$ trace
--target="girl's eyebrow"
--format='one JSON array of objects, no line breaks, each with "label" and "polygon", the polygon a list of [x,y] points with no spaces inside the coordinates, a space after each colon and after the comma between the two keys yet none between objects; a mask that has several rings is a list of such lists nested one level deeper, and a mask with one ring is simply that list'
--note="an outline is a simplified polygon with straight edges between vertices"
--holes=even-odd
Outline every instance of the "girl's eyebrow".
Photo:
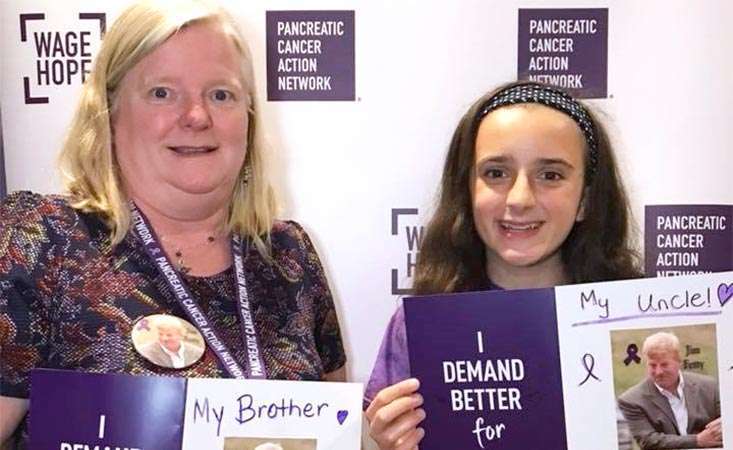
[{"label": "girl's eyebrow", "polygon": [[[564,166],[570,169],[576,168],[570,163],[566,160],[562,158],[541,158],[535,161],[535,165],[543,166],[546,165],[559,165]],[[477,166],[488,162],[499,163],[506,163],[511,161],[514,159],[512,157],[504,155],[498,155],[484,158],[478,161]]]},{"label": "girl's eyebrow", "polygon": [[482,164],[486,162],[505,163],[506,163],[512,160],[513,158],[503,155],[497,155],[499,156],[486,157],[478,161],[478,164]]},{"label": "girl's eyebrow", "polygon": [[570,163],[564,159],[560,158],[542,158],[537,161],[538,165],[551,165],[555,164],[560,165],[567,167],[574,170],[574,166]]}]

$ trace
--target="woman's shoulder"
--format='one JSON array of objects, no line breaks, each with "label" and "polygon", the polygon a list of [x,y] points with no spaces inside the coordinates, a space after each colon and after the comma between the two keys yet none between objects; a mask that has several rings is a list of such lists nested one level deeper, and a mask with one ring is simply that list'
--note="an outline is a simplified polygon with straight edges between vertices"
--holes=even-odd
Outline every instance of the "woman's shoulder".
[{"label": "woman's shoulder", "polygon": [[43,278],[46,288],[50,287],[58,272],[60,262],[68,251],[69,243],[79,235],[79,217],[63,196],[43,195],[25,191],[12,193],[0,202],[0,266],[5,267],[4,275],[7,276],[12,273],[22,278],[27,276],[27,282]]},{"label": "woman's shoulder", "polygon": [[10,194],[0,203],[0,224],[7,226],[19,226],[37,224],[47,224],[54,223],[58,224],[76,222],[78,218],[77,212],[71,207],[68,196],[58,195],[45,195],[27,191],[18,191]]},{"label": "woman's shoulder", "polygon": [[307,235],[303,227],[297,222],[293,220],[275,220],[271,230],[271,235],[272,239],[289,237],[293,239],[299,239]]},{"label": "woman's shoulder", "polygon": [[293,279],[298,278],[305,272],[322,272],[320,261],[317,251],[304,227],[297,222],[290,220],[283,220],[274,222],[270,236],[270,249],[272,258],[276,265],[282,269],[287,267],[290,272],[289,277]]},{"label": "woman's shoulder", "polygon": [[270,235],[272,250],[276,252],[282,250],[299,248],[311,249],[313,246],[308,234],[301,224],[292,220],[278,220],[273,223]]}]

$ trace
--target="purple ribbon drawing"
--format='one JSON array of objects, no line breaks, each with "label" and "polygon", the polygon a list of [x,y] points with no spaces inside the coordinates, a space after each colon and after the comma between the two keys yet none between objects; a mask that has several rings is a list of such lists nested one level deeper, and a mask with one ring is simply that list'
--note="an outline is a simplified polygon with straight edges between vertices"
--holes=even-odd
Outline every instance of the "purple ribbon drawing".
[{"label": "purple ribbon drawing", "polygon": [[585,379],[578,385],[580,386],[584,385],[591,378],[592,378],[600,382],[601,381],[593,372],[595,364],[595,360],[593,355],[589,353],[585,353],[582,358],[582,363],[587,373]]},{"label": "purple ribbon drawing", "polygon": [[623,362],[627,366],[633,362],[640,365],[641,359],[638,355],[638,347],[635,343],[630,343],[627,347],[626,351],[627,355]]}]

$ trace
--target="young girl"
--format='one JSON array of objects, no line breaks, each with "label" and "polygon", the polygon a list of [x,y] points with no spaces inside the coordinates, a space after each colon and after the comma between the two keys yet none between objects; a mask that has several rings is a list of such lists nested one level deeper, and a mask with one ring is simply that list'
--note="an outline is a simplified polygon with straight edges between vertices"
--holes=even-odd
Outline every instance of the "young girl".
[{"label": "young girl", "polygon": [[[608,137],[600,124],[585,107],[561,90],[532,82],[514,82],[481,97],[462,118],[453,136],[444,167],[437,209],[427,227],[418,260],[413,288],[416,295],[495,289],[540,288],[573,283],[593,282],[640,277],[637,254],[629,244],[629,208]],[[426,432],[417,426],[424,418],[418,380],[410,378],[403,308],[399,308],[389,324],[365,394],[371,435],[382,450],[414,449]]]}]

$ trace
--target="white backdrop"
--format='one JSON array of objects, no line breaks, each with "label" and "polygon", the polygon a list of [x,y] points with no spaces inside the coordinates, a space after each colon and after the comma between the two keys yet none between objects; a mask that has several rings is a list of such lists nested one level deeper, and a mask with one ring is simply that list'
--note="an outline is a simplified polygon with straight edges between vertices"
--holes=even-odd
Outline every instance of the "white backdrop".
[{"label": "white backdrop", "polygon": [[[307,6],[313,10],[355,10],[355,101],[266,102],[265,55],[265,10],[305,10],[302,1],[224,1],[241,21],[253,51],[259,91],[271,147],[278,188],[284,200],[283,216],[299,220],[312,235],[324,263],[337,301],[353,380],[363,381],[368,377],[383,331],[397,299],[391,290],[390,270],[397,267],[400,287],[410,286],[406,275],[407,241],[404,227],[418,225],[429,209],[439,180],[443,157],[456,122],[476,97],[498,84],[517,77],[517,8],[608,8],[608,98],[589,101],[603,114],[615,140],[640,228],[644,204],[733,204],[731,128],[733,55],[733,4],[725,0],[698,2],[676,0],[630,1],[504,1],[464,0],[452,2],[425,1],[325,0]],[[33,95],[48,95],[49,104],[24,104],[23,76],[34,73],[37,55],[32,40],[20,41],[19,14],[45,13],[45,21],[32,23],[33,30],[88,30],[91,37],[90,51],[97,52],[99,32],[95,21],[79,21],[78,12],[105,12],[109,26],[127,1],[0,0],[0,79],[3,134],[8,191],[24,189],[47,193],[61,190],[54,161],[81,85],[77,78],[69,85],[38,88]],[[397,236],[391,234],[392,208],[419,208],[420,215],[400,216]]]}]

